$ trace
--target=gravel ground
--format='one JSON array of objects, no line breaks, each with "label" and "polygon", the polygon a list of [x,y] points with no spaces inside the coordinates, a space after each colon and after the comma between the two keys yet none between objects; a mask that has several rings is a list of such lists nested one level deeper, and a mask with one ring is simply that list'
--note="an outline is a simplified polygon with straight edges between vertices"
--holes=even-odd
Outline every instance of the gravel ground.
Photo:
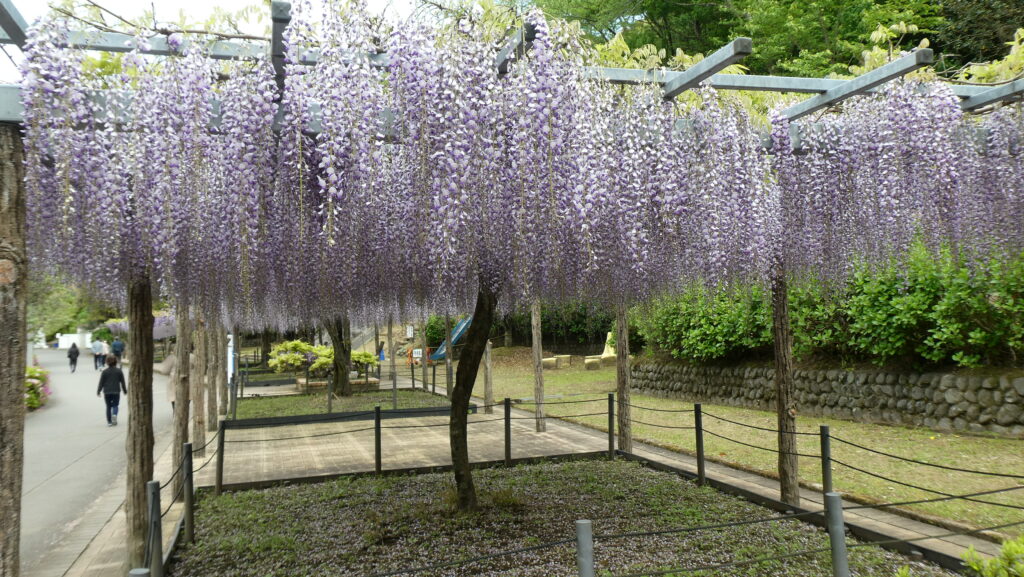
[{"label": "gravel ground", "polygon": [[[173,577],[258,576],[365,576],[450,562],[573,538],[576,519],[592,519],[596,538],[595,557],[599,575],[614,576],[757,559],[828,546],[827,534],[821,529],[792,519],[724,529],[641,537],[599,538],[622,533],[652,531],[777,516],[774,512],[667,473],[657,472],[632,462],[576,461],[474,471],[481,508],[476,514],[458,514],[453,511],[454,491],[451,474],[348,478],[312,485],[287,486],[203,498],[196,516],[197,544],[180,549],[170,573]],[[577,575],[573,543],[414,574],[430,576],[504,576],[541,577]],[[828,552],[780,560],[759,562],[731,569],[670,574],[817,577],[831,574]],[[901,566],[909,566],[911,575],[952,577],[953,573],[872,547],[850,550],[850,564],[856,576],[893,577]]]}]

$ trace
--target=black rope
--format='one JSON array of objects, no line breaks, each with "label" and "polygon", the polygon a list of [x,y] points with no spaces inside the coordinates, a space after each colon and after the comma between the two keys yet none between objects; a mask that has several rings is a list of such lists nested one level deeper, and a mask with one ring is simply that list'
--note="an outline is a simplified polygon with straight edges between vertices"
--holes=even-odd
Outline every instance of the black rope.
[{"label": "black rope", "polygon": [[167,482],[160,485],[160,490],[162,490],[172,483],[174,479],[181,471],[184,464],[184,455],[174,472],[170,476]]},{"label": "black rope", "polygon": [[832,439],[840,442],[869,452],[912,463],[946,470],[967,473],[1018,479],[1024,479],[1024,475],[1007,474],[953,467],[939,464],[929,463],[896,455],[873,449],[857,444],[835,436],[831,436]]},{"label": "black rope", "polygon": [[[408,408],[397,410],[382,409],[381,414],[411,414],[425,412],[436,412],[442,409],[450,409],[450,405],[435,405],[437,406],[410,408]],[[373,411],[366,414],[375,414]]]},{"label": "black rope", "polygon": [[548,543],[496,553],[490,554],[468,559],[420,567],[385,573],[371,575],[370,577],[387,577],[415,573],[464,565],[515,554],[524,553],[575,543],[575,538]]},{"label": "black rope", "polygon": [[143,567],[149,568],[151,566],[151,562],[152,552],[151,553],[152,536],[151,531],[147,530],[147,534],[144,552],[144,558]]},{"label": "black rope", "polygon": [[194,469],[193,474],[197,473],[207,466],[213,460],[217,453],[215,450],[203,465],[196,469]]},{"label": "black rope", "polygon": [[759,430],[778,433],[783,432],[787,434],[802,435],[815,436],[819,436],[819,433],[815,432],[781,431],[777,429],[752,425],[724,418],[707,412],[703,412],[703,415],[736,425]]},{"label": "black rope", "polygon": [[693,426],[682,426],[660,425],[646,422],[635,419],[630,418],[630,423],[634,423],[647,426],[663,428],[672,429],[692,430],[696,428]]},{"label": "black rope", "polygon": [[657,408],[647,407],[626,403],[625,405],[636,409],[654,411],[658,412],[673,413],[692,413],[695,411],[692,409],[661,409]]},{"label": "black rope", "polygon": [[193,448],[192,452],[195,453],[202,451],[211,444],[215,441],[220,434],[220,429],[218,429],[217,433],[208,441],[202,446],[198,448]]},{"label": "black rope", "polygon": [[718,524],[673,529],[639,532],[634,532],[606,535],[594,535],[594,538],[603,540],[632,537],[655,536],[693,532],[704,530],[713,530],[732,527],[799,518],[803,517],[823,514],[824,510],[820,511],[808,511],[779,516],[749,520],[737,521]]},{"label": "black rope", "polygon": [[310,438],[316,438],[344,434],[362,432],[375,429],[375,427],[368,427],[366,428],[351,430],[305,435],[285,437],[276,437],[264,439],[238,439],[226,440],[227,443],[241,443],[264,442],[269,442],[287,440],[292,440]]},{"label": "black rope", "polygon": [[604,398],[595,398],[597,399],[592,399],[568,401],[551,401],[543,400],[539,403],[534,399],[520,399],[517,404],[528,404],[533,405],[537,404],[548,405],[574,404],[598,402],[607,400]]},{"label": "black rope", "polygon": [[[466,423],[470,425],[482,423],[487,423],[500,421],[504,421],[504,417],[499,417],[497,418],[486,419],[478,420],[472,420]],[[531,419],[534,417],[528,417]]]},{"label": "black rope", "polygon": [[174,504],[180,496],[182,496],[184,489],[183,483],[179,488],[176,494],[170,501],[167,507],[161,515],[161,520],[167,515]]},{"label": "black rope", "polygon": [[940,502],[961,499],[967,499],[973,497],[1014,491],[1024,489],[1024,485],[1019,486],[1010,487],[967,494],[957,495],[953,495],[942,497],[899,502],[876,504],[860,505],[843,508],[845,511],[867,509],[877,509],[890,507],[911,505]]},{"label": "black rope", "polygon": [[775,449],[755,445],[736,440],[713,432],[704,427],[704,432],[713,436],[745,446],[781,454],[792,455],[814,458],[820,458],[820,455],[797,453],[782,451]]},{"label": "black rope", "polygon": [[1024,524],[1024,520],[983,528],[960,531],[936,535],[929,535],[907,539],[898,539],[848,544],[848,549],[876,546],[880,546],[904,543],[910,543],[935,539],[942,539],[950,537],[971,535],[981,533],[987,531],[993,531],[1010,527]]},{"label": "black rope", "polygon": [[381,429],[401,429],[422,428],[426,428],[448,426],[451,424],[447,421],[445,422],[437,423],[433,424],[411,425],[404,425],[382,426]]},{"label": "black rope", "polygon": [[[841,465],[864,474],[907,487],[947,497],[955,497],[955,495],[932,489],[930,489],[916,485],[900,481],[861,469],[838,460],[832,458],[831,462]],[[1024,506],[1020,506],[966,497],[961,497],[963,500],[1003,507],[1020,510],[1024,510]]]},{"label": "black rope", "polygon": [[711,571],[735,567],[740,567],[765,562],[788,559],[803,556],[821,553],[830,551],[831,547],[825,547],[816,549],[807,550],[781,555],[770,557],[765,557],[742,561],[708,565],[692,566],[652,572],[635,573],[619,575],[615,577],[652,577],[686,572]]},{"label": "black rope", "polygon": [[590,413],[585,414],[569,415],[548,415],[549,417],[561,419],[575,418],[579,418],[595,416],[608,416],[607,410],[602,412]]}]

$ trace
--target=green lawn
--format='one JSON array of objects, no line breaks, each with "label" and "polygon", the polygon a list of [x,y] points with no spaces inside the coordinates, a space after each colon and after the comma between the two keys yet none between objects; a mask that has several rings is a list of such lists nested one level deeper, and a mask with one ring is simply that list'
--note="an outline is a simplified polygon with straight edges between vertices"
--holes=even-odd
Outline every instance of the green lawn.
[{"label": "green lawn", "polygon": [[[573,538],[576,519],[592,519],[595,535],[614,535],[774,517],[774,512],[667,473],[658,472],[630,462],[604,460],[551,463],[474,471],[473,475],[482,509],[474,514],[456,514],[453,510],[454,494],[452,473],[375,477],[349,477],[316,484],[292,485],[202,497],[196,512],[196,544],[182,544],[170,571],[172,577],[205,577],[215,575],[258,577],[307,575],[320,577],[363,576],[449,562]],[[822,529],[792,519],[717,530],[596,539],[595,556],[598,575],[621,574],[758,559],[787,553],[827,548],[827,535]],[[417,574],[428,576],[568,577],[577,574],[574,542]],[[723,570],[685,575],[821,577],[830,571],[828,551],[781,560],[759,562],[728,571]],[[953,577],[951,573],[872,547],[850,548],[850,568],[859,576],[893,577],[901,566],[910,565],[908,575]]]},{"label": "green lawn", "polygon": [[[314,394],[260,397],[239,399],[237,413],[237,419],[288,416],[327,413],[327,398],[325,393]],[[388,390],[355,393],[350,397],[334,397],[332,412],[351,412],[372,411],[378,403],[383,409],[392,409],[392,392]],[[420,391],[398,390],[398,408],[411,408],[445,406],[449,404],[445,397],[434,395]]]},{"label": "green lawn", "polygon": [[[831,435],[874,449],[934,464],[1018,475],[1024,474],[1024,440],[940,433],[928,429],[869,424],[816,417],[798,417],[799,431],[817,433],[819,424],[830,425]],[[864,451],[833,440],[832,459],[899,481],[952,494],[963,494],[1012,487],[1023,487],[1016,491],[982,497],[980,499],[1024,507],[1024,480],[952,472],[908,463]],[[563,400],[579,400],[593,394],[594,404],[547,404],[547,414],[554,416],[606,411],[606,394],[615,390],[615,369],[611,367],[593,371],[575,367],[545,372],[545,396],[574,395]],[[775,447],[775,434],[720,421],[711,415],[774,430],[777,416],[771,412],[704,404],[704,430],[760,447]],[[877,501],[894,502],[931,498],[940,496],[887,481],[833,464],[833,484],[838,491]],[[908,507],[916,511],[982,527],[1024,521],[1024,510],[956,500]],[[708,458],[773,476],[777,468],[775,453],[747,447],[705,433],[705,453]],[[494,378],[495,399],[533,397],[533,374],[528,365],[497,363]],[[666,429],[634,423],[634,438],[691,454],[695,449],[694,431]],[[656,425],[693,425],[692,414],[667,413],[633,408],[632,419]],[[693,403],[634,394],[631,405],[664,409],[692,409]],[[820,459],[800,458],[801,479],[821,483]],[[799,453],[819,455],[819,437],[799,436]],[[601,416],[570,419],[606,432],[607,417]],[[1002,530],[1008,535],[1024,535],[1024,525]],[[533,404],[524,403],[518,406],[532,410]],[[476,387],[476,395],[482,395],[482,387]]]}]

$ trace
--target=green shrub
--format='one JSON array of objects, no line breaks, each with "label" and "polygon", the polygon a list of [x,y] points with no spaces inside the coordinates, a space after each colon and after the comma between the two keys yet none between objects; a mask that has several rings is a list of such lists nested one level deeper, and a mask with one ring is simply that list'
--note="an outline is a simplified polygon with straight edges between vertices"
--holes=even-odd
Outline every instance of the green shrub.
[{"label": "green shrub", "polygon": [[24,400],[26,408],[30,411],[36,410],[46,404],[51,393],[49,386],[49,371],[36,366],[27,366],[26,371]]},{"label": "green shrub", "polygon": [[981,577],[1024,577],[1024,536],[1005,542],[1001,546],[999,556],[989,559],[983,558],[974,550],[973,545],[963,557],[966,565],[974,571]]}]

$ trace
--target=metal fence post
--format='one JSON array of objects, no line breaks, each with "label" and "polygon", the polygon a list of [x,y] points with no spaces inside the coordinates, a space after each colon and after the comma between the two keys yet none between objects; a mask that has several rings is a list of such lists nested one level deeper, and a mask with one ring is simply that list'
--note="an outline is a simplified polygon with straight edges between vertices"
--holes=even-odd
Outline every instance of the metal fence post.
[{"label": "metal fence post", "polygon": [[218,424],[218,433],[217,442],[215,491],[215,495],[220,495],[222,490],[223,483],[224,461],[225,426],[225,422],[221,420]]},{"label": "metal fence post", "polygon": [[703,486],[706,482],[706,475],[704,451],[703,426],[702,423],[702,406],[699,402],[694,405],[695,438],[697,458],[697,466],[698,472],[697,479],[698,485]]},{"label": "metal fence post", "polygon": [[608,459],[614,459],[615,455],[615,393],[608,393]]},{"label": "metal fence post", "polygon": [[149,526],[148,539],[150,543],[150,552],[149,569],[152,577],[163,577],[163,545],[161,519],[160,486],[159,481],[153,480],[147,482],[147,500],[149,507]]},{"label": "metal fence post", "polygon": [[511,398],[505,398],[503,402],[504,406],[504,423],[505,459],[506,466],[511,466],[512,462],[511,437]]},{"label": "metal fence post", "polygon": [[576,555],[577,559],[578,573],[580,577],[594,577],[593,541],[592,524],[591,520],[578,520],[575,522],[576,528],[577,554]]},{"label": "metal fence post", "polygon": [[375,437],[375,470],[377,474],[380,474],[382,470],[382,458],[381,435],[381,408],[379,404],[375,406],[375,423],[374,427]]},{"label": "metal fence post", "polygon": [[128,577],[151,577],[150,570],[147,568],[137,568],[131,569],[128,573]]},{"label": "metal fence post", "polygon": [[827,494],[833,491],[832,475],[831,468],[830,433],[829,425],[820,425],[820,447],[822,474],[822,490],[823,494]]},{"label": "metal fence post", "polygon": [[183,526],[185,542],[190,543],[194,542],[194,481],[193,472],[192,443],[184,443],[183,452],[183,475],[184,521]]},{"label": "metal fence post", "polygon": [[236,395],[237,391],[236,380],[236,375],[233,375],[229,383],[229,413],[234,421],[236,417],[237,399]]},{"label": "metal fence post", "polygon": [[328,414],[332,413],[333,405],[334,388],[335,380],[335,371],[328,372],[327,380],[327,412]]},{"label": "metal fence post", "polygon": [[840,494],[833,492],[827,492],[825,496],[826,515],[832,559],[832,571],[833,577],[850,577],[851,574],[848,565],[847,550],[845,540],[845,528]]}]

